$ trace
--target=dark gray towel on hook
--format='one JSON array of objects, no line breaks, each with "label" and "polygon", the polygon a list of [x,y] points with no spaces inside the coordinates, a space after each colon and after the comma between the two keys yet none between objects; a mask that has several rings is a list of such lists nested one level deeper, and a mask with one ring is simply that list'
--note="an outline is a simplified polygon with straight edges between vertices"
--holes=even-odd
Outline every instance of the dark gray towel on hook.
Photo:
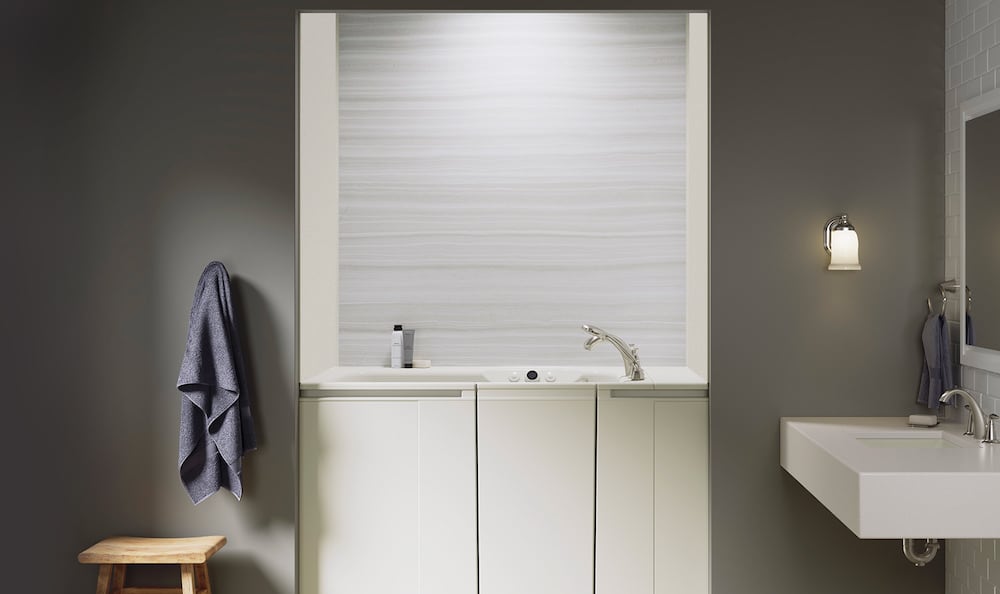
[{"label": "dark gray towel on hook", "polygon": [[[945,316],[939,314],[940,329],[939,366],[941,370],[942,384],[942,392],[948,390],[955,388],[956,384],[953,378],[953,370],[952,345],[950,330],[950,325]],[[953,401],[954,405],[957,406],[957,401]]]},{"label": "dark gray towel on hook", "polygon": [[925,321],[921,337],[924,353],[924,358],[917,399],[918,403],[926,404],[930,409],[938,409],[940,404],[938,399],[943,392],[954,387],[951,353],[950,334],[948,322],[943,315],[931,313]]},{"label": "dark gray towel on hook", "polygon": [[220,262],[211,262],[202,273],[196,289],[190,315],[187,343],[176,387],[182,392],[179,445],[179,471],[181,480],[193,502],[198,504],[221,488],[229,489],[239,500],[242,496],[242,456],[257,447],[233,306],[228,272]]},{"label": "dark gray towel on hook", "polygon": [[939,344],[939,339],[937,315],[932,312],[926,319],[921,332],[921,341],[923,348],[923,357],[921,375],[918,391],[917,402],[925,404],[932,409],[938,408],[939,404],[936,399],[930,397],[931,392],[940,388],[940,377],[938,373],[934,372],[934,385],[932,389],[931,363],[937,362],[937,348]]}]

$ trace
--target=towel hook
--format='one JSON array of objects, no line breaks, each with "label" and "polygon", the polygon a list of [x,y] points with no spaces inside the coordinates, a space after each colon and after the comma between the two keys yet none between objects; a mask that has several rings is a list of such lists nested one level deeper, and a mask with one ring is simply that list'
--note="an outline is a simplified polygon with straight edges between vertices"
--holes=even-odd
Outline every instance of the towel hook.
[{"label": "towel hook", "polygon": [[941,315],[946,314],[946,307],[948,299],[947,293],[957,291],[962,285],[954,280],[949,280],[939,284],[939,290],[942,298]]}]

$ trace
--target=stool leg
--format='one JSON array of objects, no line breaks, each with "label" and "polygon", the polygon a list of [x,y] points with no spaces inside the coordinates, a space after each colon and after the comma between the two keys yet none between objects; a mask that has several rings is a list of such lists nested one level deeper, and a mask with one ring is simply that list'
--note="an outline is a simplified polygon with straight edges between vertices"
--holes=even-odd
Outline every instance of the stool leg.
[{"label": "stool leg", "polygon": [[207,563],[195,565],[195,569],[197,581],[197,586],[204,589],[205,594],[212,594],[212,592],[208,572]]},{"label": "stool leg", "polygon": [[99,569],[96,594],[108,594],[112,571],[112,565],[106,564],[102,564]]},{"label": "stool leg", "polygon": [[117,564],[112,567],[111,590],[111,594],[122,594],[125,579],[126,569],[126,565]]},{"label": "stool leg", "polygon": [[181,576],[182,594],[196,594],[195,581],[194,565],[190,564],[181,564]]}]

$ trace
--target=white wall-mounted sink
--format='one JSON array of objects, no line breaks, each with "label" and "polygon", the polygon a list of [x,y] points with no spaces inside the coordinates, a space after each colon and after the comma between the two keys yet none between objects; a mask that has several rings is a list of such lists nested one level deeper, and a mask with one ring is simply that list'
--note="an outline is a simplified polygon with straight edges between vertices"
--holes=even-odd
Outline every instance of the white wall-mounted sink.
[{"label": "white wall-mounted sink", "polygon": [[780,424],[780,461],[782,466],[840,520],[861,538],[1000,538],[1000,514],[995,513],[1000,490],[1000,445],[983,445],[977,440],[961,435],[965,427],[955,423],[943,424],[931,429],[908,427],[906,418],[815,417],[811,418],[782,418]]}]

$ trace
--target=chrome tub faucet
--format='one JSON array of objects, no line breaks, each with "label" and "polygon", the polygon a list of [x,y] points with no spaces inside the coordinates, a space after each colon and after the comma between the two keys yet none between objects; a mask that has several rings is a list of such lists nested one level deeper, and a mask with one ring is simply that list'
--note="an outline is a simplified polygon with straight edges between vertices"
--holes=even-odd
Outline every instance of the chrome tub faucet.
[{"label": "chrome tub faucet", "polygon": [[617,336],[591,325],[583,324],[582,329],[591,335],[584,344],[584,348],[589,351],[599,342],[606,341],[613,345],[621,353],[625,369],[625,377],[632,381],[642,381],[645,376],[638,357],[638,347],[634,344],[629,344]]}]

